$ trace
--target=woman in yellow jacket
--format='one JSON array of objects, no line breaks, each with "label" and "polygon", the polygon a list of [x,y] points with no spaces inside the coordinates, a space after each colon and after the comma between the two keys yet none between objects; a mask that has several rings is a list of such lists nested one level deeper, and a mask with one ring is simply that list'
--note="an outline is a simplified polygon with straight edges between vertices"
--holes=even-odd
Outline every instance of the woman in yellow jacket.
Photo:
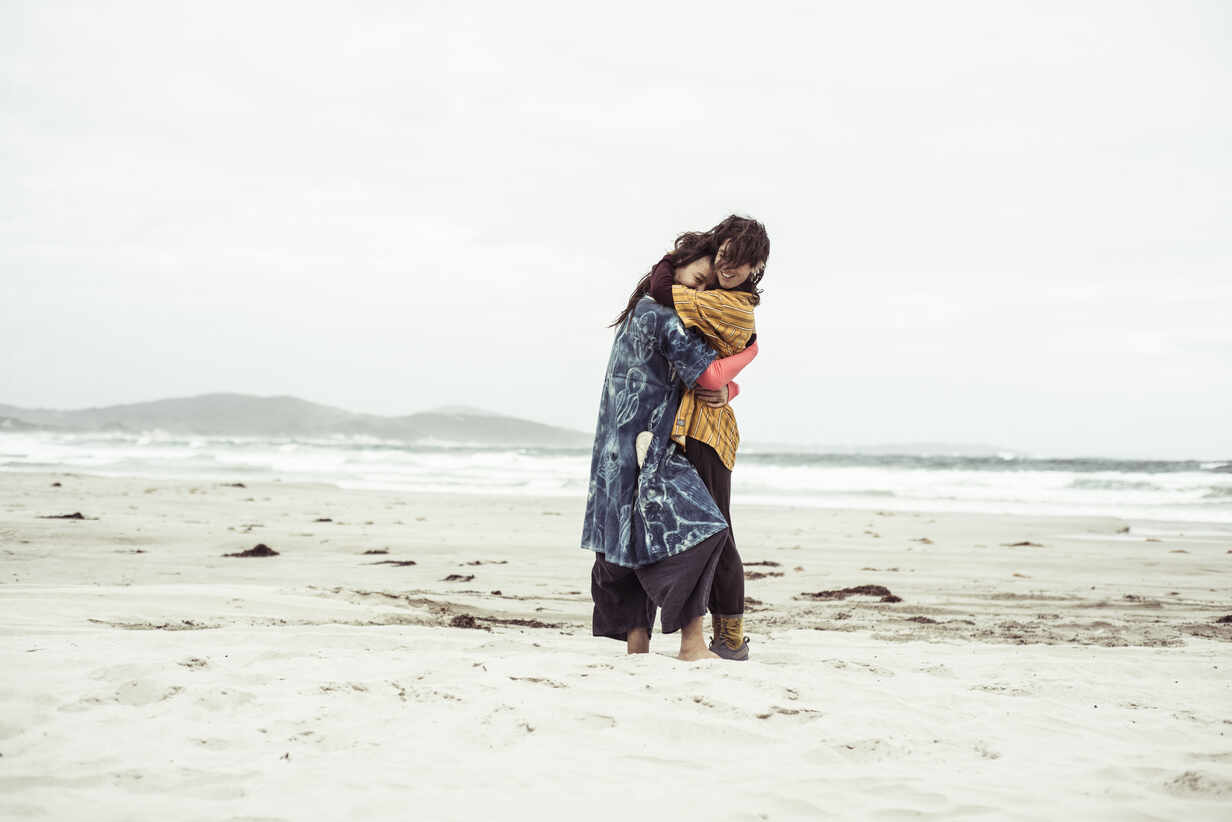
[{"label": "woman in yellow jacket", "polygon": [[[646,293],[661,304],[676,311],[685,327],[699,332],[722,358],[757,348],[753,309],[760,301],[759,281],[763,278],[770,244],[764,226],[755,220],[732,215],[708,232],[681,234],[673,250],[656,265],[634,292],[635,299]],[[684,393],[672,429],[672,436],[700,476],[730,526],[731,475],[739,442],[739,430],[729,402],[740,390],[734,382],[712,392],[697,387]],[[748,641],[743,632],[744,592],[743,564],[732,537],[721,554],[709,600],[713,632],[710,650],[727,659],[748,659]]]}]

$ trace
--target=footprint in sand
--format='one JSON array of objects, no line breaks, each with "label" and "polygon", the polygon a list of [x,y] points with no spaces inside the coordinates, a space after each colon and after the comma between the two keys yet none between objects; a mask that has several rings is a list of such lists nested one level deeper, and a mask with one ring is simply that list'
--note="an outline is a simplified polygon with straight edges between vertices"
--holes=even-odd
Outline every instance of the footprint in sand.
[{"label": "footprint in sand", "polygon": [[1001,757],[1001,753],[989,747],[984,741],[978,741],[974,747],[975,751],[984,759],[998,759]]},{"label": "footprint in sand", "polygon": [[210,691],[194,700],[197,706],[210,710],[230,710],[255,701],[255,695],[250,692],[227,689],[222,689],[214,691]]},{"label": "footprint in sand", "polygon": [[191,740],[199,747],[214,750],[224,750],[232,748],[234,745],[233,741],[223,738],[212,737],[208,738],[198,738]]},{"label": "footprint in sand", "polygon": [[241,799],[247,795],[246,784],[263,776],[259,771],[223,771],[215,769],[201,770],[180,767],[170,771],[154,771],[142,769],[130,769],[109,773],[109,779],[125,793],[140,793],[163,796],[171,795],[193,799],[220,801]]},{"label": "footprint in sand", "polygon": [[585,714],[578,718],[576,724],[582,728],[593,731],[610,729],[616,727],[617,723],[616,719],[612,716],[597,714]]},{"label": "footprint in sand", "polygon": [[837,753],[840,760],[848,762],[870,762],[904,758],[910,753],[901,746],[880,738],[868,738],[864,739],[854,739],[812,752],[810,759],[828,761],[828,754]]},{"label": "footprint in sand", "polygon": [[920,668],[919,671],[926,673],[947,678],[955,678],[956,676],[952,669],[945,665],[937,663]]},{"label": "footprint in sand", "polygon": [[891,670],[867,663],[832,658],[822,661],[827,665],[833,668],[841,670],[850,669],[862,670],[867,673],[879,676],[891,677],[896,674]]},{"label": "footprint in sand", "polygon": [[1029,696],[1033,692],[1019,687],[1001,683],[990,683],[972,686],[970,690],[1005,696]]},{"label": "footprint in sand", "polygon": [[754,714],[756,718],[764,720],[769,719],[778,715],[803,719],[813,719],[820,718],[821,712],[813,708],[795,707],[771,706],[766,712]]},{"label": "footprint in sand", "polygon": [[137,680],[124,683],[116,690],[116,701],[122,704],[132,706],[142,706],[170,699],[184,690],[181,686],[168,686],[147,681]]},{"label": "footprint in sand", "polygon": [[1213,799],[1232,797],[1232,780],[1212,776],[1196,771],[1185,771],[1185,772],[1165,782],[1163,788],[1167,793],[1177,796],[1190,798]]},{"label": "footprint in sand", "polygon": [[131,680],[120,684],[111,694],[82,697],[74,702],[61,706],[59,710],[72,712],[83,711],[109,704],[119,704],[134,707],[140,707],[171,699],[183,691],[182,687],[152,682],[148,680]]}]

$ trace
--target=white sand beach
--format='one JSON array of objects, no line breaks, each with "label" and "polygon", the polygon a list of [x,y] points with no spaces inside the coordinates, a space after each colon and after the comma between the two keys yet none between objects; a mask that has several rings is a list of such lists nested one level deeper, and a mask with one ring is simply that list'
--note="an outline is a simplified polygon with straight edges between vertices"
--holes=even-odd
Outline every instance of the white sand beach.
[{"label": "white sand beach", "polygon": [[[747,565],[751,661],[684,664],[672,658],[679,636],[655,635],[650,656],[627,657],[620,643],[590,637],[589,554],[577,548],[582,499],[406,495],[269,482],[246,485],[0,472],[0,817],[15,819],[630,819],[987,819],[1226,820],[1232,818],[1232,624],[1217,622],[1232,611],[1232,541],[1194,526],[1125,529],[1120,520],[734,507],[738,543]],[[261,543],[279,552],[271,557],[224,557]],[[824,593],[880,585],[869,594]],[[86,519],[40,519],[80,512]]]}]

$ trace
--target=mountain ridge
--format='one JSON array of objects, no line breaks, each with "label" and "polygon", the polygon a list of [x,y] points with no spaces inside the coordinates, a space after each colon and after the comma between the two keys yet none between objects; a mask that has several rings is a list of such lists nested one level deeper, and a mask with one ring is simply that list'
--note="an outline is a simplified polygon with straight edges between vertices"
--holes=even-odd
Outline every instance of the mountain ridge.
[{"label": "mountain ridge", "polygon": [[0,404],[0,419],[13,421],[4,426],[10,430],[51,429],[61,431],[126,431],[162,430],[169,433],[267,436],[290,435],[365,435],[394,440],[446,440],[487,444],[579,447],[591,443],[592,434],[483,410],[454,406],[396,416],[386,416],[354,412],[288,395],[262,396],[225,392],[70,410],[25,408]]}]

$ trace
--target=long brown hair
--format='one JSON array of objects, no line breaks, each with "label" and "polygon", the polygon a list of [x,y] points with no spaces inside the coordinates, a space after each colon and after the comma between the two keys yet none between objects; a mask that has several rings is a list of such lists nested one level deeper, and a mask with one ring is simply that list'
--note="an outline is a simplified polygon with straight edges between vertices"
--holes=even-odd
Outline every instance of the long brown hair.
[{"label": "long brown hair", "polygon": [[[729,241],[721,262],[724,267],[738,267],[746,263],[759,268],[741,285],[733,289],[748,292],[754,305],[759,304],[762,291],[758,286],[764,275],[764,266],[769,254],[769,240],[765,227],[759,222],[750,218],[731,215],[707,232],[687,232],[677,236],[673,249],[665,258],[674,268],[684,266],[704,257],[709,257],[713,262],[722,243]],[[652,268],[637,283],[625,308],[609,327],[618,326],[626,320],[642,297],[649,293]]]}]

